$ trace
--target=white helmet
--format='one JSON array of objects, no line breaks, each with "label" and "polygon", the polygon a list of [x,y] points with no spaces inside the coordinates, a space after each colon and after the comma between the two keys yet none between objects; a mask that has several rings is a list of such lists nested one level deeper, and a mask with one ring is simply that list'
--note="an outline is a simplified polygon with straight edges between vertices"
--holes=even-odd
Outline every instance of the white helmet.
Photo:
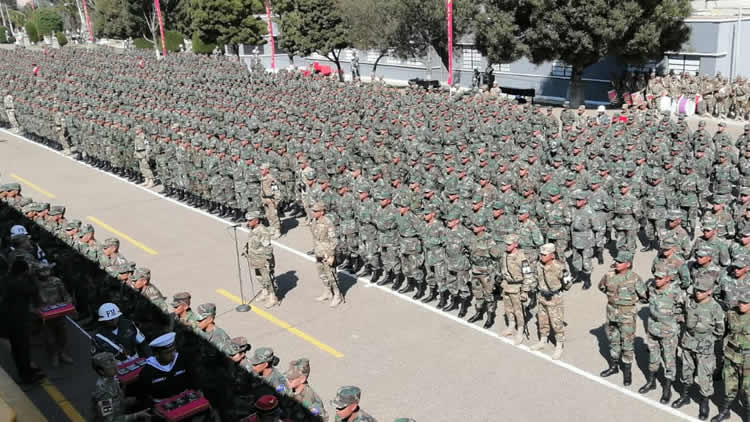
[{"label": "white helmet", "polygon": [[116,304],[112,303],[104,303],[99,307],[98,312],[99,317],[98,321],[107,321],[112,320],[118,318],[122,315],[120,310]]}]

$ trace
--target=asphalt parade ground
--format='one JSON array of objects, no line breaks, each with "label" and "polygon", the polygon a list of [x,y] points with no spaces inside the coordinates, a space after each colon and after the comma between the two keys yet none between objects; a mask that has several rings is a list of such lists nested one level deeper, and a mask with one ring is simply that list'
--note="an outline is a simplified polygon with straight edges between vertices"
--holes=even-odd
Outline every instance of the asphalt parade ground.
[{"label": "asphalt parade ground", "polygon": [[[607,344],[603,326],[607,298],[594,287],[613,260],[605,253],[605,265],[595,265],[592,290],[583,291],[579,282],[565,295],[566,343],[561,361],[550,360],[553,347],[534,353],[526,347],[538,341],[533,320],[530,324],[531,338],[518,347],[499,335],[506,327],[499,308],[497,323],[489,331],[444,312],[383,287],[340,273],[340,282],[347,302],[335,309],[314,300],[322,290],[311,255],[312,239],[302,220],[283,219],[285,235],[274,243],[281,306],[268,309],[256,305],[247,314],[234,311],[236,304],[258,292],[258,285],[252,286],[242,257],[239,282],[236,245],[241,248],[247,235],[243,227],[233,228],[233,224],[160,195],[161,188],[149,190],[71,159],[46,147],[0,130],[0,180],[21,182],[25,196],[67,207],[66,217],[95,225],[98,241],[113,236],[120,238],[122,252],[128,259],[152,270],[152,280],[167,298],[180,291],[190,291],[194,310],[200,303],[212,302],[217,305],[217,323],[232,336],[246,336],[254,348],[270,345],[280,358],[282,371],[290,360],[305,356],[311,360],[310,383],[325,401],[328,412],[333,414],[330,403],[338,386],[353,384],[363,388],[361,406],[382,422],[408,416],[418,421],[659,421],[698,420],[695,401],[679,410],[658,403],[661,388],[642,396],[636,390],[644,383],[648,357],[644,336],[645,308],[640,311],[635,344],[637,364],[633,365],[633,385],[623,388],[621,373],[603,380],[597,373],[606,367]],[[88,354],[88,340],[73,324],[69,324],[74,364],[50,369],[40,340],[33,345],[35,362],[48,373],[48,381],[25,392],[50,421],[83,421],[91,418],[89,395],[95,381]],[[654,252],[636,254],[634,270],[648,280]],[[8,373],[15,374],[6,346],[0,341],[0,362]],[[711,404],[711,417],[717,413],[716,397]],[[733,412],[731,421],[741,420]]]}]

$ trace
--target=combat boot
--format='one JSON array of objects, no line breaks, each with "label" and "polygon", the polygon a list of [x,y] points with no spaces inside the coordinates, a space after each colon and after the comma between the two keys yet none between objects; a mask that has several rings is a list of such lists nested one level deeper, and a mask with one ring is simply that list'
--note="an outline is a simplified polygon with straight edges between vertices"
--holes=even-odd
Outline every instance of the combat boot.
[{"label": "combat boot", "polygon": [[441,309],[442,309],[446,306],[448,298],[448,292],[446,291],[442,291],[444,292],[439,292],[439,300],[437,304],[436,303],[436,308]]},{"label": "combat boot", "polygon": [[645,394],[652,390],[656,389],[656,373],[654,372],[650,372],[647,376],[647,382],[637,391],[641,394]]},{"label": "combat boot", "polygon": [[402,288],[398,290],[398,292],[403,294],[408,293],[414,290],[414,289],[417,285],[417,282],[412,278],[406,278],[406,282],[404,286]]},{"label": "combat boot", "polygon": [[356,276],[361,277],[371,274],[372,274],[372,268],[367,264],[363,264],[359,269],[359,270],[354,273]]},{"label": "combat boot", "polygon": [[671,408],[679,409],[685,405],[690,403],[690,398],[688,393],[688,389],[689,385],[684,382],[681,386],[679,391],[680,397],[671,404]]},{"label": "combat boot", "polygon": [[[393,282],[393,273],[390,271],[388,271],[387,274],[384,274],[384,277],[383,277],[377,282],[375,283],[379,286],[383,286],[385,285]],[[384,270],[383,273],[384,273],[386,272]]]},{"label": "combat boot", "polygon": [[458,317],[461,318],[465,317],[468,311],[471,302],[471,298],[470,297],[465,299],[461,299],[459,305],[459,310]]},{"label": "combat boot", "polygon": [[350,260],[348,256],[345,256],[342,263],[337,266],[338,270],[347,270],[349,265],[350,265]]},{"label": "combat boot", "polygon": [[427,295],[423,298],[421,300],[422,303],[428,303],[436,299],[438,296],[437,288],[434,286],[429,286]]},{"label": "combat boot", "polygon": [[496,317],[496,313],[493,311],[491,311],[487,313],[487,318],[484,324],[483,323],[483,328],[487,329],[491,328],[494,324]]},{"label": "combat boot", "polygon": [[701,420],[707,420],[709,415],[709,398],[705,396],[701,395],[700,397],[701,397],[699,404],[699,414],[698,418]]},{"label": "combat boot", "polygon": [[604,263],[603,252],[603,248],[597,248],[596,253],[596,257],[599,265],[603,265]]},{"label": "combat boot", "polygon": [[517,330],[515,333],[513,340],[513,345],[520,345],[523,341],[523,334],[522,330]]},{"label": "combat boot", "polygon": [[662,386],[663,389],[661,398],[660,399],[660,403],[665,404],[669,403],[672,393],[672,381],[666,378]]},{"label": "combat boot", "polygon": [[270,292],[268,296],[267,295],[267,300],[265,306],[266,310],[267,309],[271,308],[279,304],[279,300],[275,293],[276,292]]},{"label": "combat boot", "polygon": [[359,272],[363,266],[363,262],[361,258],[357,256],[353,256],[352,258],[351,256],[351,263],[349,271],[353,274],[355,274]]},{"label": "combat boot", "polygon": [[734,400],[729,400],[725,399],[718,413],[715,417],[711,418],[711,422],[720,422],[726,420],[730,418],[730,409],[732,405]]},{"label": "combat boot", "polygon": [[622,365],[623,377],[623,385],[626,386],[630,386],[632,382],[632,364],[630,363],[624,363],[623,361]]},{"label": "combat boot", "polygon": [[459,308],[459,303],[461,303],[461,301],[460,297],[456,294],[457,295],[451,295],[450,302],[441,309],[445,311],[448,312],[455,310]]},{"label": "combat boot", "polygon": [[261,301],[265,300],[269,296],[269,292],[267,288],[263,288],[256,298],[257,301]]},{"label": "combat boot", "polygon": [[400,287],[404,284],[405,278],[403,274],[399,273],[400,274],[394,274],[394,281],[392,287],[391,287],[393,291],[398,291]]},{"label": "combat boot", "polygon": [[343,302],[343,298],[338,288],[334,288],[334,293],[329,306],[332,308],[334,308],[341,304]]},{"label": "combat boot", "polygon": [[466,322],[473,323],[483,319],[485,314],[485,307],[486,309],[484,302],[483,302],[476,307],[476,309],[475,314],[470,317]]},{"label": "combat boot", "polygon": [[417,300],[422,298],[424,296],[426,288],[426,282],[416,283],[416,290],[417,290],[414,296],[413,295],[413,299]]},{"label": "combat boot", "polygon": [[240,209],[235,209],[233,220],[235,222],[243,222],[244,220],[245,213]]},{"label": "combat boot", "polygon": [[[374,270],[371,276],[370,281],[371,283],[375,283],[377,284],[384,275],[383,270],[378,268]],[[372,268],[368,266],[370,270]]]},{"label": "combat boot", "polygon": [[553,361],[554,360],[559,360],[561,356],[563,351],[564,345],[563,341],[558,341],[556,342],[556,346],[552,356]]},{"label": "combat boot", "polygon": [[583,283],[582,290],[587,290],[591,288],[591,273],[586,272],[582,272],[581,275]]},{"label": "combat boot", "polygon": [[546,347],[548,343],[548,339],[547,336],[543,336],[543,337],[539,339],[538,343],[535,344],[530,347],[530,350],[535,351],[541,350]]},{"label": "combat boot", "polygon": [[608,362],[609,367],[606,369],[600,372],[600,376],[605,378],[618,373],[619,369],[617,364],[614,360],[610,358]]},{"label": "combat boot", "polygon": [[321,302],[327,301],[333,298],[333,294],[331,288],[329,287],[325,287],[323,293],[318,297],[314,300]]}]

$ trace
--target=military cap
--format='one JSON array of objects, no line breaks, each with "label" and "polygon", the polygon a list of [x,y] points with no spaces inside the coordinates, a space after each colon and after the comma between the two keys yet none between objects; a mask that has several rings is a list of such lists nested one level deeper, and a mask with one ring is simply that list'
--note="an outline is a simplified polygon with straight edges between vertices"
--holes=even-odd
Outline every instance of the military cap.
[{"label": "military cap", "polygon": [[49,209],[48,215],[53,216],[62,215],[65,213],[66,209],[64,206],[60,206],[54,205],[56,206],[51,206]]},{"label": "military cap", "polygon": [[253,158],[252,151],[248,148],[242,148],[240,151],[240,159],[244,160],[248,160]]},{"label": "military cap", "polygon": [[120,243],[119,239],[115,238],[108,238],[104,240],[102,245],[104,249],[105,248],[111,247],[114,246],[118,246],[121,244]]},{"label": "military cap", "polygon": [[120,274],[124,274],[130,272],[134,272],[134,271],[136,267],[136,263],[134,262],[127,262],[120,265],[116,268],[117,273]]},{"label": "military cap", "polygon": [[393,421],[395,422],[417,422],[414,419],[410,418],[398,418]]},{"label": "military cap", "polygon": [[519,242],[520,238],[517,234],[512,233],[505,236],[504,241],[506,245],[510,245]]},{"label": "military cap", "polygon": [[18,183],[8,183],[1,186],[0,187],[0,191],[4,192],[17,191],[21,191],[21,185]]},{"label": "military cap", "polygon": [[263,217],[263,215],[260,210],[254,209],[250,209],[252,210],[247,211],[245,215],[245,220],[249,221]]},{"label": "military cap", "polygon": [[81,227],[78,233],[78,237],[81,238],[90,233],[94,233],[96,231],[95,230],[92,224],[88,224],[81,226]]},{"label": "military cap", "polygon": [[555,252],[555,245],[552,243],[546,243],[540,247],[540,254],[542,255],[546,255],[551,254]]},{"label": "military cap", "polygon": [[318,201],[312,206],[311,210],[316,212],[319,211],[325,211],[326,207],[324,202],[322,201]]},{"label": "military cap", "polygon": [[50,208],[48,203],[31,202],[23,208],[23,212],[41,212]]},{"label": "military cap", "polygon": [[66,231],[80,228],[82,224],[80,220],[74,219],[75,220],[70,220],[65,222],[63,229]]},{"label": "military cap", "polygon": [[705,230],[713,230],[717,228],[717,222],[715,218],[711,214],[707,214],[703,219],[701,222],[702,229]]},{"label": "military cap", "polygon": [[588,200],[589,196],[589,192],[588,191],[580,190],[575,190],[571,195],[573,199],[578,200]]},{"label": "military cap", "polygon": [[743,186],[739,188],[739,195],[744,196],[750,196],[750,186]]},{"label": "military cap", "polygon": [[726,127],[726,123],[724,122],[719,122],[718,126],[721,127]]},{"label": "military cap", "polygon": [[706,121],[704,120],[700,120],[698,124],[699,127],[705,127],[706,125]]},{"label": "military cap", "polygon": [[733,260],[732,261],[732,265],[736,268],[744,268],[750,266],[750,258],[746,255],[740,255]]},{"label": "military cap", "polygon": [[518,214],[520,215],[525,214],[529,214],[531,211],[530,206],[526,204],[522,204],[524,205],[520,205],[518,209]]},{"label": "military cap", "polygon": [[503,209],[505,208],[505,204],[503,201],[499,200],[492,201],[491,208],[496,210]]},{"label": "military cap", "polygon": [[576,172],[571,171],[566,173],[566,181],[571,181],[576,180],[577,176]]},{"label": "military cap", "polygon": [[671,275],[671,273],[666,265],[657,265],[654,270],[653,273],[654,277],[658,279],[661,278],[667,277],[667,276]]},{"label": "military cap", "polygon": [[683,218],[683,214],[682,210],[678,209],[671,209],[667,211],[667,219],[672,220],[676,220],[681,219]]},{"label": "military cap", "polygon": [[259,397],[254,403],[254,406],[257,411],[262,414],[275,411],[279,404],[278,399],[274,395],[268,394]]},{"label": "military cap", "polygon": [[172,307],[180,306],[178,305],[182,304],[189,304],[191,299],[191,294],[187,292],[179,292],[174,295],[171,304]]},{"label": "military cap", "polygon": [[561,192],[560,187],[556,184],[552,184],[547,188],[547,192],[549,196],[556,196],[561,194]]},{"label": "military cap", "polygon": [[251,346],[248,341],[246,337],[238,336],[240,337],[235,337],[231,339],[231,343],[235,348],[236,351],[233,354],[244,352],[245,352],[251,349]]},{"label": "military cap", "polygon": [[615,261],[621,263],[628,262],[632,262],[633,258],[633,256],[632,252],[625,250],[619,250],[616,255],[615,257]]},{"label": "military cap", "polygon": [[311,180],[315,179],[316,175],[315,168],[314,170],[312,167],[308,167],[304,169],[302,173],[304,178],[307,180]]},{"label": "military cap", "polygon": [[337,390],[335,399],[330,402],[337,409],[342,409],[350,405],[355,403],[359,403],[361,396],[361,391],[359,387],[353,386],[343,386]]},{"label": "military cap", "polygon": [[699,274],[693,282],[693,286],[695,290],[702,291],[713,290],[715,282],[714,281],[718,274],[715,272],[711,271],[709,272],[703,272]]},{"label": "military cap", "polygon": [[744,125],[744,130],[746,131],[750,131],[750,123]]},{"label": "military cap", "polygon": [[249,360],[251,365],[257,365],[261,364],[265,362],[269,362],[273,359],[274,355],[273,349],[266,347],[261,347],[256,349],[253,355]]},{"label": "military cap", "polygon": [[139,267],[133,272],[132,279],[134,280],[138,280],[143,279],[150,280],[151,276],[151,271],[149,268],[143,267]]},{"label": "military cap", "polygon": [[216,305],[212,303],[205,303],[198,306],[196,311],[196,315],[199,321],[205,319],[209,317],[215,317],[216,313]]},{"label": "military cap", "polygon": [[746,303],[750,303],[750,287],[747,287],[743,286],[737,290],[735,294],[738,302],[748,304]]},{"label": "military cap", "polygon": [[741,237],[746,237],[750,236],[750,225],[744,225],[741,230],[737,232],[739,233]]},{"label": "military cap", "polygon": [[602,183],[603,179],[600,175],[596,174],[593,174],[589,179],[589,185],[600,184]]},{"label": "military cap", "polygon": [[265,170],[270,169],[271,166],[270,163],[266,162],[262,162],[260,166],[260,169]]},{"label": "military cap", "polygon": [[713,251],[711,247],[707,245],[701,245],[696,251],[696,256],[700,257],[711,256],[713,255]]},{"label": "military cap", "polygon": [[486,225],[486,219],[484,213],[479,212],[481,213],[473,213],[470,220],[472,225],[477,227],[481,227]]},{"label": "military cap", "polygon": [[309,376],[310,372],[310,366],[309,359],[305,358],[301,358],[291,361],[289,364],[289,368],[285,374],[287,379],[294,379],[298,378],[302,376]]}]

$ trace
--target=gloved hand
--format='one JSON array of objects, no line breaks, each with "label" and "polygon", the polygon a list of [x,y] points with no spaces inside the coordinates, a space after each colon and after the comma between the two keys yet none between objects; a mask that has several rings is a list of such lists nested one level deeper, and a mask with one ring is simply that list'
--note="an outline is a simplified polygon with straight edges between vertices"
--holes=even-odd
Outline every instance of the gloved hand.
[{"label": "gloved hand", "polygon": [[530,299],[529,303],[528,308],[531,309],[535,308],[537,304],[537,299],[536,294],[531,293],[533,294],[530,295]]},{"label": "gloved hand", "polygon": [[528,293],[526,292],[522,292],[520,296],[521,302],[523,303],[527,303],[529,299]]}]

